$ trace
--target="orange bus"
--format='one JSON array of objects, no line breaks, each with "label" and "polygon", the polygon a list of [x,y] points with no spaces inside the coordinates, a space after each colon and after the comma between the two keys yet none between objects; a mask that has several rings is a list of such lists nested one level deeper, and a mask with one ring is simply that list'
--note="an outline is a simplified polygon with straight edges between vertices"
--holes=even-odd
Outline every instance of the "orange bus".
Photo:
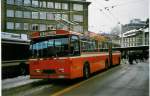
[{"label": "orange bus", "polygon": [[112,51],[112,44],[109,42],[104,43],[106,44],[108,48],[105,48],[108,50],[101,50],[102,42],[92,39],[90,39],[86,37],[79,33],[63,30],[51,30],[53,31],[45,32],[34,32],[31,37],[31,45],[30,47],[32,51],[32,56],[29,60],[29,64],[30,78],[43,78],[41,79],[47,78],[60,79],[58,78],[69,79],[73,79],[83,77],[87,79],[93,73],[100,70],[107,69],[112,66],[115,65],[120,64],[121,54],[119,51]]}]

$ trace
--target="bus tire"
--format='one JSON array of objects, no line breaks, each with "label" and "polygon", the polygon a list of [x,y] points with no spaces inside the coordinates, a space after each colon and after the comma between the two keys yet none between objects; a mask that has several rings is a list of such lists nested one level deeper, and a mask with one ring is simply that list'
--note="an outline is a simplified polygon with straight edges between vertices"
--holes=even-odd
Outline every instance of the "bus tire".
[{"label": "bus tire", "polygon": [[84,79],[88,79],[90,76],[90,68],[88,63],[86,63],[85,65],[84,63],[83,72],[83,77]]},{"label": "bus tire", "polygon": [[109,67],[108,63],[108,59],[106,59],[105,64],[105,69],[106,71]]}]

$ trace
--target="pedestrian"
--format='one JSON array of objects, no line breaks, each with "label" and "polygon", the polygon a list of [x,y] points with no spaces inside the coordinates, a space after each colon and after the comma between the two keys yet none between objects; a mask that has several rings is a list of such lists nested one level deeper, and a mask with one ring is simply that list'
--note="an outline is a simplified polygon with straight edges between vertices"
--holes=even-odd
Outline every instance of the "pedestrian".
[{"label": "pedestrian", "polygon": [[128,55],[128,60],[130,65],[131,64],[132,66],[133,62],[133,57],[131,51]]},{"label": "pedestrian", "polygon": [[127,64],[127,62],[126,62],[128,58],[128,54],[127,51],[123,51],[125,52],[122,52],[122,62],[123,64]]}]

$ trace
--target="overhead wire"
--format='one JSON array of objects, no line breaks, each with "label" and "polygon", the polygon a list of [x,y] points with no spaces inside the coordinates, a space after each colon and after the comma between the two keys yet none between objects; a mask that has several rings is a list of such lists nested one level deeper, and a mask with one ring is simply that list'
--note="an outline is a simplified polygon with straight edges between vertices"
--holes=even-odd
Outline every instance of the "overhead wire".
[{"label": "overhead wire", "polygon": [[93,4],[93,8],[94,7],[97,9],[102,13],[104,13],[102,14],[109,18],[105,19],[109,21],[108,19],[111,19],[109,20],[113,21],[110,15],[109,15],[104,12],[106,10],[102,10],[104,9],[98,7],[97,5]]},{"label": "overhead wire", "polygon": [[[126,6],[126,5],[135,4],[135,3],[140,3],[141,1],[144,1],[144,0],[134,0],[134,1],[128,1],[128,2],[124,2],[124,3],[118,3],[118,4],[114,4],[110,6],[104,6],[104,8],[102,9],[109,8],[109,9],[112,9],[120,6]],[[107,2],[109,2],[108,0]],[[145,0],[146,1],[146,0]],[[138,1],[138,2],[137,2]]]},{"label": "overhead wire", "polygon": [[[93,4],[93,7],[97,8],[98,10],[106,16],[106,21],[107,19],[109,23],[111,21],[109,21],[110,19],[113,23],[114,21],[114,18],[115,20],[118,24],[118,20],[114,15],[113,17],[111,13],[106,11],[106,10],[103,9],[104,7],[99,8],[96,4]],[[105,5],[100,4],[103,6]],[[107,13],[108,13],[108,14],[107,15]],[[109,17],[109,20],[108,19]],[[109,25],[108,24],[108,26],[109,26]],[[112,19],[112,18],[113,18],[113,19]]]},{"label": "overhead wire", "polygon": [[[117,22],[118,24],[118,22],[121,23],[119,19],[115,16],[114,15],[111,11],[111,9],[115,8],[116,7],[129,4],[137,2],[137,0],[132,1],[119,4],[115,4],[110,6],[106,6],[101,3],[97,0],[94,1],[98,1],[100,5],[101,4],[103,7],[104,8],[99,8],[100,11],[104,13],[102,14],[107,14],[103,12],[106,11],[111,15],[108,16],[110,16],[116,20]],[[107,2],[109,2],[108,0]],[[96,6],[96,5],[95,4],[95,6]]]}]

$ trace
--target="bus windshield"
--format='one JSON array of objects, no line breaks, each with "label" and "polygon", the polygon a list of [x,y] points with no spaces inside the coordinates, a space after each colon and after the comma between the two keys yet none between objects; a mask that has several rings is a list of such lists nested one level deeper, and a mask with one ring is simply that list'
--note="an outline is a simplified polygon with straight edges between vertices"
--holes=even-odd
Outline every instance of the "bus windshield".
[{"label": "bus windshield", "polygon": [[57,38],[59,37],[55,38],[54,37],[52,38],[43,40],[39,40],[32,43],[34,44],[31,44],[30,48],[32,51],[32,57],[35,58],[40,57],[38,58],[44,57],[59,56],[68,56],[69,54],[69,50],[68,46],[69,42],[69,38],[67,37],[61,37]]}]

